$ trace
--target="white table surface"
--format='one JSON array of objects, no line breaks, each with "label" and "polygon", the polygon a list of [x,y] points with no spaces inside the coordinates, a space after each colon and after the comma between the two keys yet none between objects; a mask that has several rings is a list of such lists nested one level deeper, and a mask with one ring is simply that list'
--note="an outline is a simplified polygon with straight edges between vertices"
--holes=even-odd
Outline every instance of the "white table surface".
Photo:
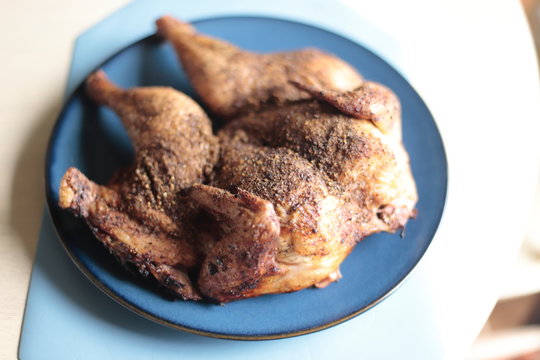
[{"label": "white table surface", "polygon": [[[536,182],[540,151],[540,97],[537,67],[531,39],[519,1],[356,1],[348,0],[349,5],[354,8],[377,29],[387,35],[387,43],[370,43],[369,33],[365,37],[365,45],[376,51],[403,73],[422,96],[435,117],[446,145],[450,174],[447,208],[436,239],[419,267],[426,295],[431,299],[433,318],[449,359],[462,357],[481,328],[503,288],[502,284],[523,238],[530,213]],[[44,200],[43,161],[48,135],[61,105],[73,42],[76,36],[86,28],[127,2],[123,0],[76,1],[52,0],[46,2],[1,0],[0,5],[0,73],[0,120],[3,127],[0,133],[0,207],[0,284],[1,292],[0,359],[15,359],[28,282]]]}]

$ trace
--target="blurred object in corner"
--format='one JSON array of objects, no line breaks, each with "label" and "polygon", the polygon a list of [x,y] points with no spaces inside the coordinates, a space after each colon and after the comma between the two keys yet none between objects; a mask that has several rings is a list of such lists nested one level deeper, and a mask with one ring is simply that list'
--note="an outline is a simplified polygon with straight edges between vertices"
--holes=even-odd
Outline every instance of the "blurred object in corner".
[{"label": "blurred object in corner", "polygon": [[[535,257],[538,262],[540,262],[540,179],[539,179],[535,201],[535,205],[532,211],[525,239],[525,243],[524,250],[528,250]],[[540,0],[521,0],[528,19],[532,35],[536,46],[536,52],[540,61]]]},{"label": "blurred object in corner", "polygon": [[485,339],[481,339],[477,341],[472,350],[468,360],[540,360],[540,326],[522,327],[498,332],[497,334]]},{"label": "blurred object in corner", "polygon": [[467,360],[540,360],[540,294],[536,294],[504,300],[498,302],[484,328],[476,341],[472,347]]},{"label": "blurred object in corner", "polygon": [[[530,214],[529,224],[522,247],[514,266],[509,272],[500,298],[483,330],[472,347],[467,360],[540,360],[540,179],[539,177],[533,210]],[[540,60],[540,0],[521,0],[528,19],[531,31],[536,47],[537,54]],[[540,164],[537,165],[540,170]]]},{"label": "blurred object in corner", "polygon": [[[540,181],[539,181],[536,194],[535,203],[525,241],[526,247],[538,257],[538,261],[540,261]],[[522,0],[522,3],[527,16],[531,31],[536,47],[536,51],[540,62],[540,0]]]},{"label": "blurred object in corner", "polygon": [[[539,180],[536,193],[534,205],[525,238],[525,242],[524,247],[537,262],[540,263],[540,180]],[[540,37],[540,32],[535,35],[537,43],[537,52],[539,51],[540,45],[538,42]],[[539,10],[539,18],[540,16],[540,6],[535,9]],[[538,282],[540,282],[540,278],[538,278]]]},{"label": "blurred object in corner", "polygon": [[522,0],[522,3],[527,16],[534,39],[535,40],[537,53],[540,54],[540,0]]},{"label": "blurred object in corner", "polygon": [[[533,207],[529,214],[523,213],[529,216],[528,227],[518,256],[513,267],[509,271],[502,290],[501,299],[508,299],[533,294],[540,293],[540,177],[537,181],[537,189]],[[522,0],[523,7],[527,16],[534,41],[536,45],[537,54],[540,59],[540,0]],[[538,163],[537,168],[540,172],[540,163]]]}]

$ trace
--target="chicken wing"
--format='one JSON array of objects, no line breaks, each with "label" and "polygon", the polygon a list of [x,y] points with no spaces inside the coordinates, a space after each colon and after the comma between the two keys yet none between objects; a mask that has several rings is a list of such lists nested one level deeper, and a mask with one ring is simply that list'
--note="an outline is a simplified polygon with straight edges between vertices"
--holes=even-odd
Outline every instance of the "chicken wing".
[{"label": "chicken wing", "polygon": [[359,119],[369,120],[385,134],[391,134],[401,141],[401,133],[400,104],[396,95],[388,88],[378,83],[366,81],[357,88],[347,91],[339,91],[328,89],[315,85],[309,85],[301,82],[293,81],[292,83],[300,89],[304,90],[314,98],[328,103],[332,105],[343,113]]},{"label": "chicken wing", "polygon": [[221,234],[213,233],[214,238],[220,236],[207,253],[201,267],[198,279],[198,285],[202,294],[221,303],[229,301],[254,296],[251,291],[258,288],[258,283],[265,277],[277,271],[275,259],[278,247],[280,226],[272,204],[239,188],[236,196],[225,190],[203,185],[194,185],[188,192],[188,196],[197,208],[208,212],[213,215],[221,229]]},{"label": "chicken wing", "polygon": [[164,226],[150,226],[142,224],[128,215],[123,209],[123,203],[119,194],[109,188],[93,183],[78,170],[70,167],[61,181],[59,205],[64,209],[68,209],[77,215],[83,217],[94,234],[119,262],[130,269],[135,268],[138,273],[144,277],[153,276],[158,283],[176,295],[184,299],[197,300],[201,298],[198,292],[192,285],[185,271],[197,265],[199,256],[198,252],[194,245],[187,241],[183,241],[182,230],[165,217],[160,219]]}]

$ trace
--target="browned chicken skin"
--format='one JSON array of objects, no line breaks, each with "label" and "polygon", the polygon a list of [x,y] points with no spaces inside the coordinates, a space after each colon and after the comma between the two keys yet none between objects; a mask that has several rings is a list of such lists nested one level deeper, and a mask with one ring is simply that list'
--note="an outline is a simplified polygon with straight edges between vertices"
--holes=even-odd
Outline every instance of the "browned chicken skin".
[{"label": "browned chicken skin", "polygon": [[[209,121],[200,108],[185,96],[167,88],[141,88],[122,90],[109,83],[101,72],[88,79],[89,94],[98,102],[112,107],[122,119],[135,145],[136,159],[130,168],[119,171],[107,187],[95,185],[75,169],[68,170],[61,184],[60,205],[84,217],[102,243],[123,262],[130,262],[184,299],[210,298],[220,303],[267,294],[289,292],[312,286],[323,287],[340,278],[339,266],[360,240],[375,232],[401,230],[414,212],[417,196],[407,154],[401,143],[400,101],[389,89],[379,84],[363,80],[357,72],[341,60],[315,49],[273,54],[256,54],[244,51],[228,43],[196,33],[193,27],[168,16],[157,21],[160,33],[174,45],[188,76],[204,102],[218,115],[229,120],[215,138],[211,133]],[[191,279],[185,274],[199,272]]]}]

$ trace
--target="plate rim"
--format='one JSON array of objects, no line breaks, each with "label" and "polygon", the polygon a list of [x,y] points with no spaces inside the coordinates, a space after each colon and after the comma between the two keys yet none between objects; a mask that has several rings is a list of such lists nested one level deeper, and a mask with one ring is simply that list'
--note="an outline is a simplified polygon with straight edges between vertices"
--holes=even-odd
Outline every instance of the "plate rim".
[{"label": "plate rim", "polygon": [[[52,181],[53,146],[56,142],[69,105],[80,93],[84,92],[86,77],[80,82],[63,102],[62,107],[49,136],[45,158],[45,188],[47,207],[47,211],[53,223],[53,227],[59,241],[69,257],[86,278],[105,294],[121,305],[135,313],[149,320],[168,327],[199,335],[230,340],[247,340],[252,341],[281,339],[294,337],[309,334],[333,327],[351,319],[371,309],[389,297],[411,276],[425,256],[437,233],[445,213],[448,194],[449,174],[448,159],[443,137],[432,113],[418,91],[401,72],[370,48],[347,36],[333,30],[318,26],[299,20],[294,20],[277,16],[268,16],[243,14],[241,15],[221,15],[197,18],[188,22],[196,24],[200,22],[222,19],[238,19],[244,18],[269,20],[296,24],[326,32],[344,39],[362,48],[394,71],[398,77],[408,85],[417,95],[425,109],[429,114],[440,140],[444,172],[444,191],[441,210],[427,246],[420,253],[416,262],[407,271],[405,275],[399,279],[381,296],[361,308],[330,322],[296,331],[270,333],[265,335],[232,334],[215,331],[209,331],[175,323],[149,313],[138,307],[112,290],[96,277],[82,262],[67,245],[67,241],[61,233],[60,210],[52,188]],[[96,71],[125,51],[146,41],[162,41],[159,35],[154,33],[143,37],[127,45],[121,47],[91,70],[88,75]]]}]

